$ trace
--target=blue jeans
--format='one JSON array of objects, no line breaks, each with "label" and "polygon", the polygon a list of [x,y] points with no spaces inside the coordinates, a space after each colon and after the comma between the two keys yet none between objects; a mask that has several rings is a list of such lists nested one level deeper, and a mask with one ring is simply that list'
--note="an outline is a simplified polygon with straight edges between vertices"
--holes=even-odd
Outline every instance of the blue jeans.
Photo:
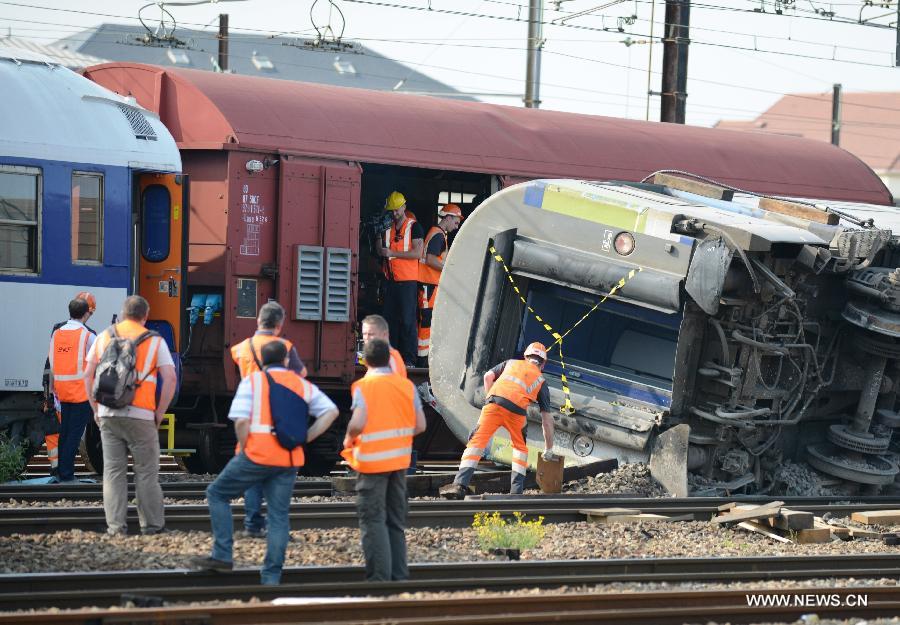
[{"label": "blue jeans", "polygon": [[266,516],[262,513],[263,491],[262,483],[257,483],[246,491],[244,495],[244,506],[245,510],[244,529],[250,532],[263,532],[266,528]]},{"label": "blue jeans", "polygon": [[57,476],[60,481],[71,481],[75,479],[74,461],[88,421],[94,416],[88,401],[77,403],[61,402],[60,407],[61,420],[59,427],[58,468]]},{"label": "blue jeans", "polygon": [[214,540],[211,557],[219,561],[233,562],[233,535],[234,523],[230,503],[256,484],[261,485],[268,507],[268,518],[267,549],[261,572],[261,584],[279,585],[284,562],[289,529],[289,511],[293,488],[298,471],[298,467],[277,467],[258,464],[248,459],[243,452],[231,459],[224,469],[206,491]]}]

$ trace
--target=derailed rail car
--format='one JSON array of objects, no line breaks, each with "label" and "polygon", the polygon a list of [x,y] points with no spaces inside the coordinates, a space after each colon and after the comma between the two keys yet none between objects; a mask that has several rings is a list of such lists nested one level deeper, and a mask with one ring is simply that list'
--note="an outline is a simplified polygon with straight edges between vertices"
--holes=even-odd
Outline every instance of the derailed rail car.
[{"label": "derailed rail car", "polygon": [[[382,273],[369,241],[386,196],[396,189],[404,194],[423,228],[433,225],[441,198],[459,203],[467,216],[483,199],[511,184],[540,177],[639,180],[657,168],[684,168],[763,193],[821,194],[828,199],[889,202],[890,195],[875,174],[852,155],[829,145],[791,137],[741,133],[511,107],[128,63],[112,63],[85,69],[85,76],[157,113],[176,140],[191,185],[185,285],[177,294],[180,308],[169,312],[185,367],[176,414],[175,447],[198,450],[186,463],[194,471],[216,471],[234,451],[233,437],[226,415],[238,379],[227,349],[254,331],[257,308],[269,298],[279,299],[290,313],[283,332],[298,348],[315,383],[342,396],[360,370],[356,365],[357,321],[367,313],[380,311]],[[306,457],[309,470],[330,469],[340,437],[335,434],[318,439]],[[429,440],[441,427],[431,427],[417,447],[452,439]],[[413,371],[423,382],[428,371]]]},{"label": "derailed rail car", "polygon": [[[898,242],[900,215],[895,207],[837,202],[785,202],[703,185],[703,196],[681,190],[697,186],[676,178],[670,186],[554,180],[527,182],[496,193],[466,220],[445,264],[433,320],[431,381],[439,410],[462,441],[475,423],[484,399],[481,376],[493,364],[516,355],[532,340],[555,344],[550,328],[565,339],[553,346],[545,373],[555,405],[565,405],[561,376],[568,379],[574,411],[556,416],[557,447],[572,463],[614,457],[626,462],[650,460],[654,475],[675,493],[688,493],[688,473],[696,490],[760,492],[776,488],[784,461],[804,462],[854,489],[872,493],[893,482],[899,469],[890,445],[893,430],[900,426],[896,397],[900,380],[900,258]],[[498,433],[488,453],[497,460],[509,460],[510,442]],[[535,449],[542,447],[538,415],[529,417],[529,437]]]}]

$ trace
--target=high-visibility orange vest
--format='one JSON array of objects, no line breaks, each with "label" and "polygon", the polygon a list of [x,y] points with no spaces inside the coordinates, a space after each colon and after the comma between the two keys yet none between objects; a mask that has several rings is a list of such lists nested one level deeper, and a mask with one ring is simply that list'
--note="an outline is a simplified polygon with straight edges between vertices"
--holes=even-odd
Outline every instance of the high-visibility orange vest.
[{"label": "high-visibility orange vest", "polygon": [[[302,445],[290,451],[281,446],[272,428],[273,424],[269,402],[269,383],[265,374],[259,370],[250,374],[250,381],[252,388],[252,403],[249,434],[244,449],[245,455],[255,463],[267,466],[286,467],[296,467],[303,466],[305,459]],[[310,384],[294,372],[287,370],[268,371],[275,382],[286,387],[308,401],[311,396]]]},{"label": "high-visibility orange vest", "polygon": [[[157,366],[157,356],[160,345],[163,339],[159,336],[153,336],[142,342],[137,348],[135,369],[137,374],[137,380],[141,382],[137,387],[131,406],[149,412],[151,417],[156,410]],[[120,337],[135,340],[148,330],[138,322],[127,319],[115,325],[116,331]],[[96,353],[101,356],[109,344],[110,333],[108,329],[97,337]]]},{"label": "high-visibility orange vest", "polygon": [[420,260],[418,281],[424,283],[438,285],[441,274],[441,271],[429,266],[426,262],[428,246],[432,238],[439,234],[444,234],[444,246],[440,255],[438,255],[438,259],[443,262],[446,256],[448,249],[446,234],[439,226],[433,226],[428,232],[424,240],[422,259]]},{"label": "high-visibility orange vest", "polygon": [[527,360],[509,360],[503,371],[489,390],[489,395],[494,395],[507,399],[524,410],[532,403],[537,401],[538,393],[544,380],[540,367]]},{"label": "high-visibility orange vest", "polygon": [[351,393],[355,396],[357,389],[361,392],[365,402],[367,417],[366,424],[351,448],[342,451],[342,455],[349,463],[352,468],[361,473],[381,473],[405,469],[410,467],[413,437],[416,421],[414,398],[415,388],[411,382],[397,374],[386,374],[366,375],[351,386]]},{"label": "high-visibility orange vest", "polygon": [[[394,222],[384,234],[384,246],[391,250],[407,252],[412,249],[412,231],[414,220],[405,217],[399,227]],[[389,258],[390,275],[393,281],[418,281],[418,272],[419,260],[414,258]]]},{"label": "high-visibility orange vest", "polygon": [[[250,340],[249,338],[236,345],[231,347],[231,353],[233,360],[239,369],[241,380],[252,373],[260,370],[253,355],[250,345]],[[289,340],[271,335],[254,335],[252,338],[257,357],[262,363],[261,353],[262,347],[273,340],[278,340],[284,343],[289,355],[294,346]]]},{"label": "high-visibility orange vest", "polygon": [[85,369],[85,361],[87,354],[87,343],[90,333],[85,327],[67,330],[57,329],[51,339],[50,364],[53,375],[53,385],[55,393],[60,402],[73,403],[79,403],[89,401],[84,381]]},{"label": "high-visibility orange vest", "polygon": [[399,351],[392,347],[390,349],[390,363],[389,365],[393,372],[407,379],[407,371],[404,360]]}]

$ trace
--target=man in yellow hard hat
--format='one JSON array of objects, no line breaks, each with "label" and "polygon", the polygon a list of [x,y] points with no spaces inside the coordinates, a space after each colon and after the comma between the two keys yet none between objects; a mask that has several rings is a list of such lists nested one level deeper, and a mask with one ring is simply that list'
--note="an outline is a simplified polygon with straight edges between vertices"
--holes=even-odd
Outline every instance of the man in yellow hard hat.
[{"label": "man in yellow hard hat", "polygon": [[438,209],[438,223],[429,230],[424,239],[424,252],[419,265],[418,310],[418,365],[427,368],[430,346],[431,320],[439,281],[449,247],[448,236],[458,228],[463,218],[462,210],[455,204],[449,203]]},{"label": "man in yellow hard hat", "polygon": [[390,330],[390,337],[400,352],[407,366],[415,366],[417,350],[417,325],[416,321],[419,262],[423,248],[423,233],[420,224],[407,216],[405,196],[395,190],[388,197],[385,203],[385,210],[392,212],[393,220],[392,226],[385,232],[377,253],[386,260],[386,279],[385,300],[383,313],[388,322]]}]

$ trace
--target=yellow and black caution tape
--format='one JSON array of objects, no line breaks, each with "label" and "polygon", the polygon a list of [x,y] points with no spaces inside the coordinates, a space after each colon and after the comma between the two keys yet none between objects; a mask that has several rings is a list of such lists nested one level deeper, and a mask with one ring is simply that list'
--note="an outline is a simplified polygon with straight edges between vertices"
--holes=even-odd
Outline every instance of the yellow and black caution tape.
[{"label": "yellow and black caution tape", "polygon": [[563,339],[567,336],[595,311],[603,303],[620,289],[638,273],[643,269],[639,267],[631,270],[619,280],[617,284],[570,328],[562,334],[555,331],[528,303],[519,289],[509,268],[505,261],[493,245],[488,248],[495,260],[502,266],[513,289],[525,307],[554,339],[554,343],[549,346],[548,351],[558,344],[562,371],[560,376],[564,398],[564,405],[560,407],[560,413],[567,415],[573,414],[575,410],[570,398],[570,390],[567,378],[562,348]]}]

